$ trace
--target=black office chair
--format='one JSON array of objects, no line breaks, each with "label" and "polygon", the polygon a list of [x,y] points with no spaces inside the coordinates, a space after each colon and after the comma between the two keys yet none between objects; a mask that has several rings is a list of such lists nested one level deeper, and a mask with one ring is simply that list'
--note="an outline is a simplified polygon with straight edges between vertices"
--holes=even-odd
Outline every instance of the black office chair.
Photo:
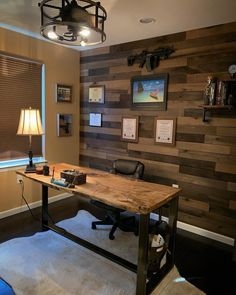
[{"label": "black office chair", "polygon": [[[114,206],[107,205],[99,201],[91,200],[91,203],[96,206],[105,210],[106,214],[104,219],[100,221],[96,221],[92,222],[92,229],[96,229],[97,225],[113,225],[109,234],[109,239],[114,240],[114,233],[118,227],[122,230],[127,231],[134,231],[137,235],[137,231],[135,228],[135,216],[121,216],[124,214],[120,214],[126,210],[113,207]],[[110,172],[114,174],[118,174],[130,177],[136,179],[142,179],[144,171],[144,164],[138,161],[118,159],[113,162],[113,167]]]}]

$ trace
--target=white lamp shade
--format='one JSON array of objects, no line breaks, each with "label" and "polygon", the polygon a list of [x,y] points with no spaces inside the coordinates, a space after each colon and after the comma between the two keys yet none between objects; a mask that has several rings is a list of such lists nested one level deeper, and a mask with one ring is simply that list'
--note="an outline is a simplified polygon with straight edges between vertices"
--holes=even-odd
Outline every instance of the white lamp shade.
[{"label": "white lamp shade", "polygon": [[28,108],[30,109],[22,109],[21,111],[19,123],[17,133],[17,135],[42,135],[43,133],[41,120],[39,111],[40,110]]}]

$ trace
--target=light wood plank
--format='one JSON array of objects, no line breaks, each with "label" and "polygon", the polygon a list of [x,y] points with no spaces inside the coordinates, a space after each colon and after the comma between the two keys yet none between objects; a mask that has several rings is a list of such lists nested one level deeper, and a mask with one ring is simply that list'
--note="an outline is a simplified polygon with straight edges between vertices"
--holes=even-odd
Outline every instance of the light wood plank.
[{"label": "light wood plank", "polygon": [[206,212],[209,212],[209,204],[205,202],[200,201],[191,199],[187,199],[182,197],[180,197],[179,202],[179,206],[183,208],[191,208],[199,210]]},{"label": "light wood plank", "polygon": [[236,136],[227,136],[229,135],[225,136],[220,136],[210,135],[206,134],[205,136],[205,140],[204,142],[208,144],[220,144],[227,145],[225,144],[232,146],[230,145],[235,145],[236,143]]},{"label": "light wood plank", "polygon": [[121,130],[119,129],[111,128],[107,128],[101,127],[101,128],[86,126],[80,126],[80,130],[84,132],[98,133],[103,134],[120,135],[121,135]]},{"label": "light wood plank", "polygon": [[236,174],[236,162],[235,158],[231,158],[233,159],[229,159],[223,162],[224,161],[217,160],[215,170],[221,172],[229,173],[234,174]]},{"label": "light wood plank", "polygon": [[236,126],[236,120],[235,122],[231,122],[231,123],[235,123],[235,125],[232,125],[226,128],[224,127],[217,127],[216,134],[219,136],[229,136],[236,137],[236,127],[230,127],[232,126]]},{"label": "light wood plank", "polygon": [[154,145],[154,139],[147,139],[147,142],[149,142],[149,144],[141,144],[141,140],[139,144],[129,143],[128,142],[128,147],[127,145],[128,150],[153,153],[173,156],[178,156],[178,152],[179,152],[178,148],[172,147],[167,147],[159,145]]},{"label": "light wood plank", "polygon": [[81,147],[80,151],[80,155],[88,156],[90,157],[94,157],[102,159],[106,159],[106,153],[101,151],[99,151],[96,149],[82,149]]},{"label": "light wood plank", "polygon": [[[214,126],[219,127],[219,129],[220,131],[222,127],[232,128],[232,126],[236,126],[236,119],[232,118],[226,118],[228,119],[222,118],[216,118],[212,117],[210,123],[209,121],[208,126]],[[178,120],[178,124],[181,125],[198,125],[203,126],[207,124],[202,121],[202,117],[195,118],[191,117],[179,117]],[[217,135],[223,135],[219,130]],[[229,132],[231,132],[230,130]]]},{"label": "light wood plank", "polygon": [[215,188],[225,190],[227,189],[227,183],[224,181],[217,180],[198,176],[190,175],[182,173],[178,173],[180,174],[174,176],[176,180],[194,184],[199,185],[210,188],[215,189]]},{"label": "light wood plank", "polygon": [[183,142],[177,141],[176,143],[176,147],[183,150],[198,151],[202,151],[212,153],[222,154],[229,155],[231,151],[230,147],[226,145],[214,145],[202,143],[195,143]]},{"label": "light wood plank", "polygon": [[169,84],[168,86],[168,90],[169,92],[173,92],[190,91],[202,91],[205,87],[206,83],[179,83],[175,84]]}]

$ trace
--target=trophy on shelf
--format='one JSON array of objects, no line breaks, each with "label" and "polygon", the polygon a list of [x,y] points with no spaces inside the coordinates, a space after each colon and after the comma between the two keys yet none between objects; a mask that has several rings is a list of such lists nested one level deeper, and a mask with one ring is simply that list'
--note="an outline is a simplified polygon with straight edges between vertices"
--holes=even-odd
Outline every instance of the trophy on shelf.
[{"label": "trophy on shelf", "polygon": [[216,78],[215,80],[212,76],[208,76],[207,81],[207,83],[204,94],[204,105],[213,105],[215,104],[215,100],[216,84]]}]

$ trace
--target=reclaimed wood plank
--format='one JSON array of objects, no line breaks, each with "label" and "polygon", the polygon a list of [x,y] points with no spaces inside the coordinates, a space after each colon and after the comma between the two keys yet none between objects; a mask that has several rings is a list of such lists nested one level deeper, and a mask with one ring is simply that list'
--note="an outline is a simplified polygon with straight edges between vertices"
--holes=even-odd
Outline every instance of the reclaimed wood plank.
[{"label": "reclaimed wood plank", "polygon": [[143,152],[155,153],[167,155],[176,156],[178,155],[178,149],[174,147],[166,147],[159,145],[154,145],[154,139],[150,139],[150,143],[152,140],[152,145],[142,144],[140,144],[128,143],[128,147],[127,145],[128,150],[138,151]]},{"label": "reclaimed wood plank", "polygon": [[97,134],[95,133],[97,133],[117,135],[121,135],[121,131],[120,129],[110,128],[102,128],[104,127],[99,128],[87,126],[80,126],[80,130],[83,132],[89,132]]},{"label": "reclaimed wood plank", "polygon": [[176,147],[179,149],[194,151],[199,151],[204,150],[205,152],[222,154],[229,155],[231,152],[231,150],[229,146],[225,145],[215,145],[200,143],[196,143],[192,142],[192,143],[187,142],[183,142],[177,141],[176,143]]},{"label": "reclaimed wood plank", "polygon": [[236,201],[232,200],[230,200],[229,205],[229,209],[234,210],[236,210]]},{"label": "reclaimed wood plank", "polygon": [[236,23],[232,22],[230,23],[219,25],[213,26],[201,29],[197,29],[191,30],[186,32],[186,39],[194,39],[202,37],[206,37],[214,35],[218,35],[224,33],[232,32],[236,32]]},{"label": "reclaimed wood plank", "polygon": [[207,212],[209,212],[209,204],[205,202],[189,199],[188,199],[181,197],[180,196],[179,203],[180,208],[186,208],[190,207],[190,208],[199,210]]}]

